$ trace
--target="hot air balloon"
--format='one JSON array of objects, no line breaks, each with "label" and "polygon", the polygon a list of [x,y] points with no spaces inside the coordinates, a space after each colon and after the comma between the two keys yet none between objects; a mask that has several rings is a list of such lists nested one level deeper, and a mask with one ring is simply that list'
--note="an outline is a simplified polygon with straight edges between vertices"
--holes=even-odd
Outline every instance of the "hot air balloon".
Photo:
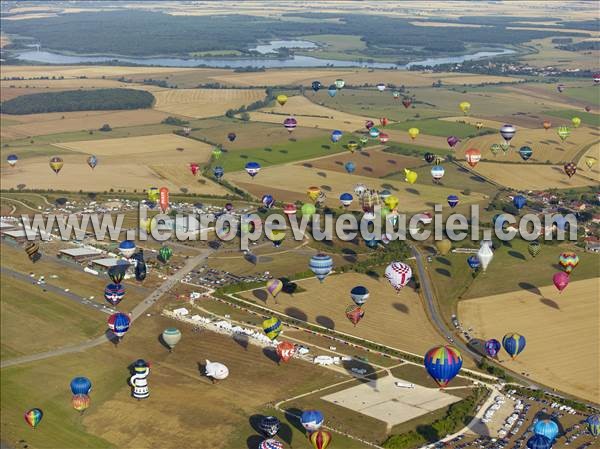
[{"label": "hot air balloon", "polygon": [[491,248],[491,245],[487,245],[485,241],[481,246],[477,254],[477,256],[481,264],[483,271],[485,272],[487,268],[493,257],[493,252]]},{"label": "hot air balloon", "polygon": [[322,425],[324,421],[324,416],[320,411],[314,410],[307,410],[302,412],[300,419],[300,421],[305,430],[309,432],[316,432]]},{"label": "hot air balloon", "polygon": [[155,203],[158,201],[159,197],[159,189],[156,187],[150,187],[147,192],[147,194],[148,200],[154,203]]},{"label": "hot air balloon", "polygon": [[437,250],[439,254],[443,255],[447,255],[450,251],[452,247],[452,244],[450,240],[446,239],[442,239],[435,242],[435,245]]},{"label": "hot air balloon", "polygon": [[561,93],[565,90],[565,85],[561,83],[557,85],[557,90],[560,94]]},{"label": "hot air balloon", "polygon": [[278,95],[277,94],[276,100],[279,105],[283,106],[288,101],[288,97],[286,95],[282,94]]},{"label": "hot air balloon", "polygon": [[335,85],[337,89],[342,89],[345,85],[345,81],[342,79],[336,79],[335,81]]},{"label": "hot air balloon", "polygon": [[337,88],[334,83],[328,87],[328,95],[331,97],[335,97],[335,96],[337,93]]},{"label": "hot air balloon", "polygon": [[596,437],[596,436],[600,435],[600,416],[598,415],[590,415],[586,420],[587,426],[588,424],[588,429],[591,434]]},{"label": "hot air balloon", "polygon": [[490,150],[495,157],[501,149],[502,149],[500,144],[496,143],[495,143],[491,145]]},{"label": "hot air balloon", "polygon": [[406,264],[401,262],[396,261],[391,263],[386,267],[385,272],[385,276],[388,280],[393,288],[398,292],[405,286],[407,285],[410,280],[412,276],[412,270],[410,266]]},{"label": "hot air balloon", "polygon": [[7,156],[7,162],[12,168],[16,164],[18,160],[18,156],[14,154],[11,154]]},{"label": "hot air balloon", "polygon": [[431,174],[435,182],[439,181],[443,176],[444,176],[445,172],[444,168],[440,165],[434,165],[431,169]]},{"label": "hot air balloon", "polygon": [[464,101],[460,103],[459,102],[459,107],[462,112],[466,115],[469,113],[471,106],[472,105],[468,102]]},{"label": "hot air balloon", "polygon": [[386,84],[384,83],[378,83],[376,86],[376,87],[379,92],[383,92],[385,90],[386,86]]},{"label": "hot air balloon", "polygon": [[59,173],[62,168],[64,164],[64,162],[62,158],[58,157],[52,157],[49,162],[50,168],[57,174]]},{"label": "hot air balloon", "polygon": [[586,105],[584,109],[586,112],[590,112],[591,111],[591,107],[588,105]]},{"label": "hot air balloon", "polygon": [[223,167],[219,166],[215,166],[213,170],[213,174],[214,176],[217,180],[218,181],[222,178],[224,174],[224,170]]},{"label": "hot air balloon", "polygon": [[311,85],[313,91],[316,92],[320,90],[322,86],[322,83],[319,81],[313,81]]},{"label": "hot air balloon", "polygon": [[261,168],[260,164],[256,162],[249,162],[245,165],[245,169],[248,174],[253,178],[257,175]]},{"label": "hot air balloon", "polygon": [[453,208],[459,203],[459,199],[457,195],[450,195],[447,197],[447,201],[450,207]]},{"label": "hot air balloon", "polygon": [[528,248],[528,252],[529,252],[531,256],[535,258],[540,252],[541,251],[541,247],[540,243],[536,240],[529,242]]},{"label": "hot air balloon", "polygon": [[418,177],[418,176],[417,172],[408,169],[404,169],[405,173],[405,181],[412,185],[413,184],[415,183]]},{"label": "hot air balloon", "polygon": [[133,255],[136,250],[136,245],[134,241],[130,240],[125,240],[120,243],[118,248],[123,257],[124,257],[128,259]]},{"label": "hot air balloon", "polygon": [[424,160],[429,163],[431,164],[435,159],[435,154],[428,152],[424,154]]},{"label": "hot air balloon", "polygon": [[363,184],[356,184],[354,187],[354,191],[357,196],[360,197],[365,193],[367,189],[365,185]]},{"label": "hot air balloon", "polygon": [[383,127],[388,126],[386,125],[390,122],[389,121],[386,117],[382,117],[378,120],[380,121],[380,125]]},{"label": "hot air balloon", "polygon": [[302,205],[301,210],[301,215],[304,217],[312,217],[316,212],[316,208],[313,204],[307,203],[306,203]]},{"label": "hot air balloon", "polygon": [[353,196],[349,193],[342,193],[340,196],[340,202],[342,205],[342,206],[346,207],[350,206],[353,201]]},{"label": "hot air balloon", "polygon": [[565,273],[569,274],[575,269],[579,262],[579,258],[577,254],[573,252],[562,252],[559,257],[559,264]]},{"label": "hot air balloon", "polygon": [[143,253],[142,249],[132,256],[134,257],[134,258],[137,262],[135,266],[135,277],[137,281],[142,281],[146,278],[147,270],[146,265],[144,261]]},{"label": "hot air balloon", "polygon": [[269,339],[273,341],[277,338],[282,331],[282,323],[279,319],[275,317],[270,318],[263,321],[262,326],[264,332]]},{"label": "hot air balloon", "polygon": [[509,124],[505,124],[501,127],[500,132],[501,135],[507,143],[513,138],[516,133],[516,129],[513,125]]},{"label": "hot air balloon", "polygon": [[375,127],[371,127],[369,130],[369,134],[371,138],[376,138],[378,137],[380,133],[379,129]]},{"label": "hot air balloon", "polygon": [[534,434],[538,435],[542,435],[548,438],[552,442],[557,437],[559,432],[559,428],[556,422],[550,419],[540,419],[534,424],[533,429]]},{"label": "hot air balloon", "polygon": [[366,302],[370,295],[369,291],[366,287],[362,286],[356,286],[350,290],[350,294],[351,298],[356,305],[361,306]]},{"label": "hot air balloon", "polygon": [[81,413],[82,413],[89,408],[90,403],[90,399],[88,395],[82,394],[77,394],[72,397],[72,402],[71,400],[72,406],[73,408]]},{"label": "hot air balloon", "polygon": [[333,143],[336,143],[341,140],[343,134],[342,131],[338,130],[334,130],[331,134],[330,138]]},{"label": "hot air balloon", "polygon": [[268,194],[266,194],[262,196],[261,201],[263,205],[267,208],[271,208],[275,205],[275,201],[272,195]]},{"label": "hot air balloon", "polygon": [[475,271],[481,266],[481,263],[476,255],[472,255],[467,258],[467,262],[470,268]]},{"label": "hot air balloon", "polygon": [[581,123],[581,119],[578,117],[574,117],[571,119],[572,125],[573,123],[574,128],[578,128],[579,127]]},{"label": "hot air balloon", "polygon": [[550,129],[552,125],[550,121],[546,120],[544,121],[543,121],[542,125],[545,130],[546,130]]},{"label": "hot air balloon", "polygon": [[289,216],[294,215],[297,213],[297,208],[295,204],[291,203],[286,203],[283,208],[284,213]]},{"label": "hot air balloon", "polygon": [[399,91],[395,90],[392,93],[393,98],[396,100],[398,100],[400,98],[401,94]]},{"label": "hot air balloon", "polygon": [[281,280],[277,279],[272,279],[268,281],[267,282],[266,287],[268,292],[270,293],[273,298],[276,298],[277,296],[281,291],[283,287],[283,283]]},{"label": "hot air balloon", "polygon": [[293,117],[287,117],[283,122],[283,124],[287,131],[290,133],[297,127],[297,120]]},{"label": "hot air balloon", "polygon": [[454,136],[450,136],[447,138],[447,142],[450,147],[450,148],[454,148],[460,141],[460,140],[458,137]]},{"label": "hot air balloon", "polygon": [[424,365],[428,373],[441,388],[446,387],[451,380],[458,374],[462,366],[463,361],[459,351],[452,346],[439,346],[431,349],[424,355]]},{"label": "hot air balloon", "polygon": [[388,142],[390,138],[390,136],[386,133],[380,132],[379,136],[379,140],[381,144],[384,144]]},{"label": "hot air balloon", "polygon": [[488,356],[495,358],[500,350],[501,348],[501,344],[498,340],[494,339],[490,339],[485,342],[485,351]]},{"label": "hot air balloon", "polygon": [[159,248],[157,259],[163,263],[168,263],[169,259],[172,257],[173,253],[172,249],[170,247],[166,246],[161,246],[160,250]]},{"label": "hot air balloon", "polygon": [[92,383],[87,377],[79,376],[72,379],[70,383],[70,388],[73,395],[83,394],[88,395],[92,388]]},{"label": "hot air balloon", "polygon": [[527,203],[527,199],[522,195],[515,195],[513,198],[513,205],[519,210],[521,210]]},{"label": "hot air balloon", "polygon": [[365,127],[368,131],[369,130],[374,127],[374,122],[371,120],[367,120],[365,123]]},{"label": "hot air balloon", "polygon": [[270,437],[275,436],[278,432],[281,426],[279,419],[273,416],[264,416],[259,423],[259,427],[262,432],[266,435]]},{"label": "hot air balloon", "polygon": [[267,228],[266,230],[265,228],[266,237],[272,242],[274,247],[278,248],[282,244],[284,239],[285,239],[286,234],[285,230],[281,230],[271,229]]},{"label": "hot air balloon", "polygon": [[43,417],[43,413],[41,409],[37,408],[34,408],[29,410],[24,414],[24,418],[27,424],[31,427],[35,429],[39,424]]},{"label": "hot air balloon", "polygon": [[169,327],[164,330],[161,335],[163,341],[169,348],[169,352],[172,352],[174,348],[181,339],[183,335],[179,329],[173,327]]},{"label": "hot air balloon", "polygon": [[590,169],[596,164],[598,160],[596,157],[590,156],[586,156],[585,159],[585,163],[588,168],[589,169]]},{"label": "hot air balloon", "polygon": [[527,441],[526,445],[528,449],[551,449],[553,443],[546,436],[535,434]]},{"label": "hot air balloon", "polygon": [[315,275],[320,282],[323,282],[326,277],[330,274],[333,268],[333,259],[328,255],[320,253],[312,256],[309,262],[309,268]]},{"label": "hot air balloon", "polygon": [[523,351],[526,345],[525,337],[517,333],[509,333],[504,336],[502,341],[502,345],[506,352],[514,359]]},{"label": "hot air balloon", "polygon": [[104,292],[104,296],[107,302],[114,306],[118,305],[122,300],[124,296],[125,292],[125,287],[121,284],[108,284],[105,288]]},{"label": "hot air balloon", "polygon": [[109,316],[108,321],[108,326],[115,336],[119,338],[123,337],[128,330],[131,322],[129,316],[123,313],[118,312],[113,314]]},{"label": "hot air balloon", "polygon": [[[215,147],[212,151],[212,157],[216,160],[217,160],[221,157],[222,153],[222,149],[219,147]],[[232,134],[231,132],[230,134]]]},{"label": "hot air balloon", "polygon": [[557,129],[557,133],[563,143],[569,136],[570,134],[570,129],[566,126],[559,126]]},{"label": "hot air balloon", "polygon": [[483,127],[483,122],[479,121],[475,123],[475,125],[478,130],[482,129]]},{"label": "hot air balloon", "polygon": [[402,103],[405,108],[408,108],[412,105],[412,101],[410,99],[406,98],[402,100]]},{"label": "hot air balloon", "polygon": [[567,162],[569,163],[564,164],[563,168],[564,172],[569,176],[570,179],[576,173],[577,169],[577,168],[576,164],[572,162]]},{"label": "hot air balloon", "polygon": [[347,307],[345,311],[345,314],[348,320],[350,321],[356,326],[360,320],[364,317],[364,312],[363,310],[360,306],[353,304]]},{"label": "hot air balloon", "polygon": [[200,165],[196,163],[190,163],[189,166],[190,170],[193,175],[195,175],[198,173]]},{"label": "hot air balloon", "polygon": [[519,150],[519,154],[524,161],[526,161],[532,157],[533,151],[530,146],[522,146]]},{"label": "hot air balloon", "polygon": [[229,370],[228,367],[221,363],[217,362],[212,362],[208,360],[205,360],[205,376],[212,378],[213,383],[218,380],[223,380],[227,378],[229,374]]},{"label": "hot air balloon", "polygon": [[356,141],[352,140],[346,144],[347,149],[351,152],[353,152],[358,148],[358,144]]},{"label": "hot air balloon", "polygon": [[592,77],[594,84],[599,84],[600,82],[600,73],[594,73],[592,76]]},{"label": "hot air balloon", "polygon": [[31,262],[36,263],[42,256],[40,252],[39,251],[39,244],[35,242],[28,242],[25,247],[24,249],[29,258]]},{"label": "hot air balloon", "polygon": [[344,167],[346,171],[350,174],[354,173],[356,169],[356,167],[354,163],[350,161],[346,163],[345,163]]},{"label": "hot air balloon", "polygon": [[227,137],[230,142],[236,141],[235,140],[237,136],[236,135],[236,134],[237,133],[231,132],[227,134]]},{"label": "hot air balloon", "polygon": [[283,449],[283,444],[279,441],[275,439],[266,439],[261,442],[259,446],[259,449]]},{"label": "hot air balloon", "polygon": [[296,351],[296,347],[293,343],[286,341],[281,341],[276,347],[276,352],[280,359],[284,362],[288,362],[294,355]]},{"label": "hot air balloon", "polygon": [[159,191],[159,205],[163,213],[164,213],[168,210],[169,206],[169,189],[166,187],[161,187]]},{"label": "hot air balloon", "polygon": [[92,155],[87,158],[87,162],[89,166],[93,169],[95,168],[98,162],[98,160],[96,156],[94,155]]},{"label": "hot air balloon", "polygon": [[318,430],[313,432],[309,435],[309,439],[314,449],[327,449],[332,439],[332,436],[330,432],[322,430]]},{"label": "hot air balloon", "polygon": [[465,157],[468,163],[471,167],[475,167],[480,160],[481,158],[481,151],[477,149],[471,148],[472,149],[468,149],[465,153]]},{"label": "hot air balloon", "polygon": [[419,129],[415,127],[413,127],[408,130],[408,133],[412,140],[414,140],[419,134]]},{"label": "hot air balloon", "polygon": [[319,196],[320,192],[321,194],[321,190],[319,187],[315,186],[312,186],[307,189],[307,195],[312,202],[316,201]]}]

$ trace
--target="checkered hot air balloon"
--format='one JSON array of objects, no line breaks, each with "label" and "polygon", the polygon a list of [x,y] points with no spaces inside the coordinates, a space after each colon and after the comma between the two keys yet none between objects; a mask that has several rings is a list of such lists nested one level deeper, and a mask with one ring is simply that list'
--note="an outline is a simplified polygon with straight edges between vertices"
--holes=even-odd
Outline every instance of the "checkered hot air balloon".
[{"label": "checkered hot air balloon", "polygon": [[311,257],[309,264],[309,268],[315,275],[320,282],[323,282],[326,277],[330,274],[333,268],[333,260],[331,256],[324,254],[320,253]]},{"label": "checkered hot air balloon", "polygon": [[537,240],[531,241],[528,246],[528,252],[529,252],[531,256],[535,258],[540,252],[541,251],[541,247],[540,243]]},{"label": "checkered hot air balloon", "polygon": [[385,276],[388,280],[394,289],[398,292],[405,286],[407,285],[410,280],[412,276],[412,270],[410,266],[406,264],[401,262],[395,261],[388,265],[385,270]]},{"label": "checkered hot air balloon", "polygon": [[428,373],[441,388],[446,387],[451,380],[458,374],[462,366],[463,361],[459,351],[452,346],[439,346],[431,349],[424,355],[424,365]]}]

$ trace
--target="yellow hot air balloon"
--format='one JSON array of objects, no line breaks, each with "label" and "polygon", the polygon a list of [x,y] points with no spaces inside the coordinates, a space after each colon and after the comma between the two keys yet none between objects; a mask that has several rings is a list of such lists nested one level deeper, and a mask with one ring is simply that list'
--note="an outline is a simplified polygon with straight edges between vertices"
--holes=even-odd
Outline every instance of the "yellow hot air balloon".
[{"label": "yellow hot air balloon", "polygon": [[396,196],[392,195],[391,195],[385,199],[384,202],[384,203],[387,207],[389,209],[393,211],[398,206],[399,200]]},{"label": "yellow hot air balloon", "polygon": [[581,119],[578,117],[573,117],[572,120],[571,120],[574,127],[577,128],[579,127],[581,123]]},{"label": "yellow hot air balloon", "polygon": [[285,238],[286,234],[286,231],[284,230],[266,229],[265,232],[267,238],[273,242],[273,245],[277,247],[281,245],[281,244]]},{"label": "yellow hot air balloon", "polygon": [[276,97],[276,101],[282,106],[287,102],[288,98],[286,95],[282,94],[281,94]]},{"label": "yellow hot air balloon", "polygon": [[408,169],[404,169],[405,173],[405,181],[409,183],[410,184],[414,184],[416,181],[418,177],[418,174],[414,171]]},{"label": "yellow hot air balloon", "polygon": [[483,128],[483,122],[479,121],[477,122],[476,123],[476,128],[479,130]]},{"label": "yellow hot air balloon", "polygon": [[307,188],[307,195],[314,203],[319,196],[321,192],[321,189],[318,187],[314,186]]},{"label": "yellow hot air balloon", "polygon": [[57,174],[59,173],[59,172],[62,168],[64,164],[63,159],[59,157],[52,157],[50,160],[49,164],[51,169]]},{"label": "yellow hot air balloon", "polygon": [[417,137],[419,133],[419,129],[414,127],[408,130],[408,133],[413,140]]},{"label": "yellow hot air balloon", "polygon": [[451,241],[447,239],[442,239],[444,240],[437,241],[436,240],[435,245],[438,251],[441,255],[445,255],[449,253],[452,247],[452,245]]},{"label": "yellow hot air balloon", "polygon": [[592,156],[586,156],[585,159],[585,163],[590,170],[597,162],[597,158],[596,158]]},{"label": "yellow hot air balloon", "polygon": [[152,230],[156,227],[157,223],[157,221],[153,218],[148,218],[150,219],[140,220],[140,229],[145,231],[147,235],[148,234],[151,234]]},{"label": "yellow hot air balloon", "polygon": [[471,106],[472,105],[468,102],[464,101],[459,104],[459,107],[464,114],[466,115],[469,113]]}]

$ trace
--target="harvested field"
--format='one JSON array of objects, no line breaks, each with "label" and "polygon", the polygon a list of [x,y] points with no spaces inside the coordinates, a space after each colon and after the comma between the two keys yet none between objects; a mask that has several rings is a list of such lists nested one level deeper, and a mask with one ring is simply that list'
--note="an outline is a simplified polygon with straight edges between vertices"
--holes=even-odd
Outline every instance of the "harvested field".
[{"label": "harvested field", "polygon": [[265,92],[261,89],[170,89],[159,91],[153,93],[156,99],[154,109],[165,112],[196,118],[202,118],[222,115],[229,109],[236,109],[244,105],[248,105],[254,102],[265,98]]},{"label": "harvested field", "polygon": [[534,379],[544,384],[597,403],[600,401],[600,370],[597,349],[598,318],[599,312],[598,298],[600,294],[598,278],[573,282],[559,295],[554,286],[541,287],[534,290],[526,290],[462,301],[458,305],[458,316],[465,326],[473,327],[475,335],[483,339],[498,338],[509,332],[518,332],[527,338],[527,345],[524,351],[512,362],[505,352],[500,352],[500,362],[507,367],[518,372],[526,371]]},{"label": "harvested field", "polygon": [[[243,293],[243,297],[298,319],[316,324],[421,355],[436,344],[441,344],[443,340],[428,323],[419,295],[410,287],[404,288],[399,294],[395,294],[387,280],[382,277],[375,279],[363,274],[351,273],[331,275],[322,283],[313,278],[296,282],[306,291],[290,295],[282,292],[277,296],[277,305],[272,297],[263,289]],[[365,316],[355,327],[345,316],[345,310],[348,305],[353,304],[349,294],[350,289],[356,285],[363,285],[369,289],[371,295],[364,306]]]},{"label": "harvested field", "polygon": [[59,66],[55,65],[39,66],[3,65],[2,70],[2,76],[8,78],[33,78],[50,77],[79,78],[83,76],[90,78],[115,77],[139,74],[166,73],[172,73],[191,70],[187,68],[159,67],[114,66]]}]

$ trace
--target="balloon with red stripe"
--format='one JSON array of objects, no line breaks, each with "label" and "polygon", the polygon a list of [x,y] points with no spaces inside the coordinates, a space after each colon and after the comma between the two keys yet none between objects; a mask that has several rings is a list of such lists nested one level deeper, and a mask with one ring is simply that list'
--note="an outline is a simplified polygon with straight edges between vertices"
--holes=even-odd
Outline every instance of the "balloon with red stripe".
[{"label": "balloon with red stripe", "polygon": [[314,432],[309,435],[309,440],[315,449],[326,449],[331,442],[332,438],[331,433],[323,430],[319,430]]}]

